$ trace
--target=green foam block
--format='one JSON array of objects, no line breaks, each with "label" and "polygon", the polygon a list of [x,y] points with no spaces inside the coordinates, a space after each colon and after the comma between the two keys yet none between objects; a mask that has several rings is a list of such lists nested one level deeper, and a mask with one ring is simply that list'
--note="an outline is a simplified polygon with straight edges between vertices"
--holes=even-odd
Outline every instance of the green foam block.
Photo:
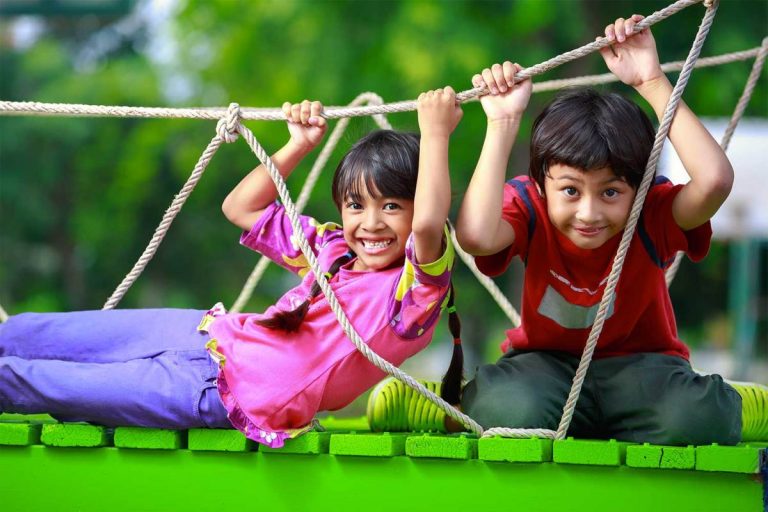
[{"label": "green foam block", "polygon": [[120,427],[115,429],[114,436],[114,446],[120,448],[153,449],[157,449],[172,450],[181,448],[184,440],[183,432],[174,430],[131,427]]},{"label": "green foam block", "polygon": [[630,443],[613,440],[604,441],[590,440],[576,440],[572,438],[561,440],[555,440],[553,447],[553,461],[559,463],[616,466],[622,465],[625,460],[627,447]]},{"label": "green foam block", "polygon": [[496,437],[482,438],[478,439],[478,458],[482,460],[491,461],[518,462],[548,462],[552,461],[552,452],[553,440],[549,439],[535,438],[518,439],[495,436]]},{"label": "green foam block", "polygon": [[13,446],[25,446],[39,444],[41,432],[41,426],[37,424],[21,423],[0,423],[0,445]]},{"label": "green foam block", "polygon": [[361,434],[351,433],[349,434],[331,434],[329,449],[329,454],[340,455],[349,455],[379,457],[390,457],[402,455],[405,453],[406,434],[391,434],[387,433],[377,434]]},{"label": "green foam block", "polygon": [[106,427],[82,424],[46,424],[42,426],[41,440],[43,444],[56,447],[95,447],[106,446],[110,443]]},{"label": "green foam block", "polygon": [[232,429],[202,429],[190,429],[188,432],[188,446],[189,450],[198,451],[212,451],[245,452],[257,449],[255,442],[245,437],[240,431]]},{"label": "green foam block", "polygon": [[296,438],[286,440],[283,448],[273,448],[263,445],[259,447],[259,451],[266,453],[291,454],[328,454],[331,434],[327,432],[308,432]]},{"label": "green foam block", "polygon": [[626,456],[626,465],[631,467],[646,468],[679,469],[691,469],[695,468],[696,454],[694,446],[685,447],[652,445],[646,443],[642,445],[632,445],[627,447]]},{"label": "green foam block", "polygon": [[407,438],[405,445],[405,454],[411,457],[428,457],[450,459],[472,459],[477,457],[477,439],[463,434],[453,436],[426,434],[421,435],[412,435]]},{"label": "green foam block", "polygon": [[743,445],[739,446],[722,446],[714,444],[706,446],[698,446],[696,449],[696,462],[695,469],[702,471],[711,471],[745,473],[757,473],[759,470],[759,459],[761,448]]}]

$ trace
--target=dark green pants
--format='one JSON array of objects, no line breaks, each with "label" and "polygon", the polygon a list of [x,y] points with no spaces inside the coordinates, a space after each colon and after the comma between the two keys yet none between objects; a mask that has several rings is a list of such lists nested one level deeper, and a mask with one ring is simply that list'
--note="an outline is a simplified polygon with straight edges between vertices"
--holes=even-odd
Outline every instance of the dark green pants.
[{"label": "dark green pants", "polygon": [[[737,444],[741,436],[741,399],[738,393],[718,375],[703,376],[694,372],[687,361],[678,357],[652,353],[643,353],[626,356],[597,359],[591,361],[567,435],[584,438],[611,438],[619,440],[667,445]],[[524,352],[509,351],[496,363],[480,367],[475,378],[465,386],[462,399],[462,410],[484,427],[543,428],[557,430],[579,359],[567,353],[538,351]]]}]

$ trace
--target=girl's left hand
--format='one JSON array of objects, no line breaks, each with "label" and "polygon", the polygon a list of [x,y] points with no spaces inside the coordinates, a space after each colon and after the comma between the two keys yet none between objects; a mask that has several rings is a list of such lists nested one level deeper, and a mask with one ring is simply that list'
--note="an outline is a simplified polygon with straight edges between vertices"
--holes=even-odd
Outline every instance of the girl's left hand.
[{"label": "girl's left hand", "polygon": [[292,141],[301,148],[306,150],[310,150],[317,146],[323,138],[327,128],[327,123],[324,117],[321,116],[323,109],[322,103],[318,101],[314,101],[305,100],[295,105],[288,102],[283,103],[282,109],[288,123],[288,128]]},{"label": "girl's left hand", "polygon": [[463,112],[459,104],[457,103],[455,91],[449,86],[442,89],[438,89],[420,94],[417,101],[418,119],[420,130],[422,136],[450,136],[463,116]]},{"label": "girl's left hand", "polygon": [[607,25],[605,29],[605,36],[614,43],[599,50],[610,71],[625,84],[635,87],[651,82],[664,76],[660,66],[654,38],[649,28],[647,28],[633,35],[635,25],[645,18],[641,15],[636,14],[627,19],[619,18],[612,24]]}]

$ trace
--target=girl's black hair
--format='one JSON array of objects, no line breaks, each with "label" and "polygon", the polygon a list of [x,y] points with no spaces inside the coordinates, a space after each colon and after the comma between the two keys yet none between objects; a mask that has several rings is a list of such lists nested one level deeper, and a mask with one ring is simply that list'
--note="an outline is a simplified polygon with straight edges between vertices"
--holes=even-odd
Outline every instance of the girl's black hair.
[{"label": "girl's black hair", "polygon": [[342,159],[335,172],[332,187],[332,195],[337,208],[341,210],[346,199],[359,200],[362,196],[362,186],[373,197],[388,197],[414,200],[418,173],[419,151],[419,134],[386,130],[376,130],[357,141]]},{"label": "girl's black hair", "polygon": [[[277,330],[282,330],[288,332],[294,332],[298,330],[305,317],[314,298],[318,296],[321,291],[318,281],[315,279],[310,290],[310,294],[308,298],[293,310],[287,311],[278,311],[268,318],[264,318],[256,321],[256,323],[270,329]],[[343,265],[351,260],[356,255],[351,250],[334,260],[334,261],[327,272],[326,276],[329,281],[339,270]]]},{"label": "girl's black hair", "polygon": [[463,364],[464,360],[461,339],[461,323],[455,307],[455,294],[453,284],[451,281],[449,292],[449,299],[447,305],[449,330],[453,338],[453,352],[449,367],[442,380],[441,391],[441,397],[447,402],[452,405],[459,405],[461,398],[463,376]]},{"label": "girl's black hair", "polygon": [[531,138],[529,175],[544,191],[544,182],[551,164],[563,164],[586,171],[599,168],[610,167],[615,175],[623,179],[635,189],[639,188],[655,137],[655,131],[647,115],[634,103],[617,94],[604,94],[592,89],[578,89],[559,94],[534,121]]}]

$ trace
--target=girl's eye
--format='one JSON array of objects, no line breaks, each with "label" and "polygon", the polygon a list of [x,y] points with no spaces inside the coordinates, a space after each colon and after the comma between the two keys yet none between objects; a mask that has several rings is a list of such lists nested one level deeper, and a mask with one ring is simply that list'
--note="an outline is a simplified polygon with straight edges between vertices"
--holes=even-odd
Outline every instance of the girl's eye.
[{"label": "girl's eye", "polygon": [[346,208],[356,210],[362,209],[362,205],[360,203],[354,202],[349,202],[346,204]]},{"label": "girl's eye", "polygon": [[387,210],[392,211],[400,209],[400,205],[399,204],[390,202],[391,203],[386,203],[384,206],[384,210]]},{"label": "girl's eye", "polygon": [[617,190],[613,189],[609,189],[605,191],[604,194],[607,198],[612,198],[616,197],[619,193]]},{"label": "girl's eye", "polygon": [[564,194],[569,197],[574,197],[578,195],[578,190],[574,187],[565,187],[563,190]]}]

